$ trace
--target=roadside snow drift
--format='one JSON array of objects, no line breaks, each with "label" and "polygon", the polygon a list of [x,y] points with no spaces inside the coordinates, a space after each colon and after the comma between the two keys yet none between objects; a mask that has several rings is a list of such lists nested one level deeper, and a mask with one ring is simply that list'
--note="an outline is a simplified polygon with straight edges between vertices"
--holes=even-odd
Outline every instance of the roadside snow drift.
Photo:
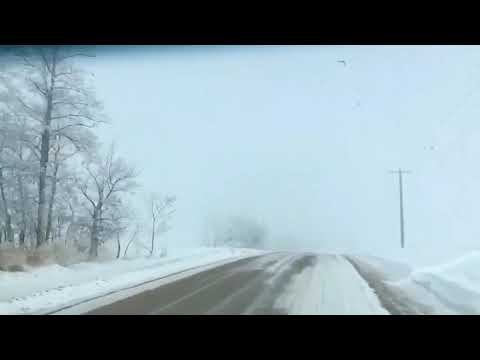
[{"label": "roadside snow drift", "polygon": [[400,262],[388,259],[386,259],[374,256],[357,255],[355,256],[349,256],[354,260],[364,262],[371,266],[376,270],[381,272],[386,280],[393,281],[398,281],[406,278],[410,275],[412,271],[412,267],[410,265]]},{"label": "roadside snow drift", "polygon": [[466,255],[449,263],[435,267],[423,268],[424,269],[412,273],[412,278],[418,282],[422,282],[424,283],[432,278],[441,278],[446,281],[456,283],[457,285],[473,292],[480,293],[480,252],[476,251]]},{"label": "roadside snow drift", "polygon": [[438,313],[471,314],[480,314],[480,252],[475,251],[449,263],[439,266],[420,269],[412,272],[408,278],[393,284],[409,291],[414,296],[418,298],[422,298],[424,302],[433,301],[440,303],[441,307],[438,307]]},{"label": "roadside snow drift", "polygon": [[83,263],[67,267],[52,265],[28,272],[16,273],[0,272],[0,314],[39,314],[44,313],[86,300],[182,271],[218,262],[229,261],[259,254],[257,250],[220,248],[211,249],[207,248],[198,248],[196,249],[171,249],[167,257],[140,258],[131,260],[125,259],[100,263]]}]

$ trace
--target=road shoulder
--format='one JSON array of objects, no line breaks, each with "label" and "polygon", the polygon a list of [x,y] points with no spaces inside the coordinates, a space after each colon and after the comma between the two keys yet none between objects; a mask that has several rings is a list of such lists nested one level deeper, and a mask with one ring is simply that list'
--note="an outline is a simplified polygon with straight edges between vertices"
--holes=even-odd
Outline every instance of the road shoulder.
[{"label": "road shoulder", "polygon": [[379,299],[382,306],[392,315],[431,315],[435,314],[433,307],[428,306],[420,303],[411,297],[403,290],[392,286],[387,283],[385,274],[367,263],[355,257],[345,256],[345,259],[350,262],[355,269],[373,290]]}]

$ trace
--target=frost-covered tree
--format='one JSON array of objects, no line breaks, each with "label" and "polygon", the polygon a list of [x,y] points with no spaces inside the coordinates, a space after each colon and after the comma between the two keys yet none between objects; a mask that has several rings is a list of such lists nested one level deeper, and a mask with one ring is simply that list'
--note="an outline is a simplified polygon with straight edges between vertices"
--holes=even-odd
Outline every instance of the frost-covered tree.
[{"label": "frost-covered tree", "polygon": [[0,102],[0,209],[0,218],[2,221],[4,233],[4,239],[13,244],[15,231],[19,232],[19,242],[23,246],[27,229],[27,222],[29,218],[28,209],[31,208],[33,199],[31,195],[31,180],[30,175],[35,167],[35,160],[29,144],[30,138],[25,125],[25,119],[9,110],[5,102]]},{"label": "frost-covered tree", "polygon": [[6,242],[10,242],[13,243],[13,232],[11,210],[9,200],[7,197],[8,187],[9,185],[4,174],[8,169],[12,167],[12,164],[9,158],[6,154],[9,149],[9,144],[10,124],[8,116],[6,114],[2,114],[0,118],[0,190],[1,212],[3,223],[3,237]]},{"label": "frost-covered tree", "polygon": [[93,137],[89,130],[104,119],[100,102],[96,98],[91,82],[90,76],[75,65],[75,59],[89,55],[82,48],[71,46],[38,46],[36,47],[19,47],[14,50],[16,60],[2,79],[4,89],[3,96],[11,112],[21,115],[29,120],[29,132],[32,136],[30,146],[36,154],[38,165],[36,171],[37,183],[36,246],[42,245],[50,235],[53,204],[55,197],[56,180],[55,175],[62,163],[54,155],[59,153],[57,142],[64,141],[62,148],[69,146],[78,150],[88,147],[88,143]]},{"label": "frost-covered tree", "polygon": [[84,163],[85,174],[77,178],[77,186],[83,196],[88,202],[90,206],[89,213],[91,219],[90,230],[90,257],[94,258],[98,256],[98,248],[104,237],[105,239],[105,232],[108,228],[109,220],[112,219],[113,213],[122,209],[125,205],[122,199],[122,195],[129,192],[136,187],[135,179],[137,175],[133,167],[127,164],[125,160],[116,156],[113,144],[105,156],[90,156]]},{"label": "frost-covered tree", "polygon": [[175,211],[174,206],[176,201],[176,197],[172,196],[166,196],[162,197],[157,194],[151,193],[149,201],[149,209],[151,217],[151,240],[150,255],[154,253],[156,236],[162,233],[166,232],[171,229],[169,222],[171,216]]},{"label": "frost-covered tree", "polygon": [[[7,247],[16,246],[35,248],[52,243],[89,251],[91,258],[97,257],[99,246],[112,239],[117,239],[117,258],[123,250],[120,241],[120,236],[131,228],[131,215],[124,195],[135,186],[135,171],[122,159],[115,156],[113,145],[107,154],[100,156],[99,145],[93,130],[100,123],[105,122],[105,117],[93,89],[91,76],[77,66],[79,57],[90,56],[83,48],[72,46],[41,46],[35,47],[11,47],[8,61],[0,53],[0,242],[5,242]],[[155,222],[153,238],[168,228],[166,209],[170,209],[175,198],[167,197],[154,200]],[[149,245],[145,246],[145,251],[149,252]],[[48,249],[58,249],[56,245]]]}]

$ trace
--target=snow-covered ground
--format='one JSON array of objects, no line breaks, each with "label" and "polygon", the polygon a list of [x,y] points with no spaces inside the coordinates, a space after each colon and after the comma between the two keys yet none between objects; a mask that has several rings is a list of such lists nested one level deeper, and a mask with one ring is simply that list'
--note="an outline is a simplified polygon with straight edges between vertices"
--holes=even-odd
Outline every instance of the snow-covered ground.
[{"label": "snow-covered ground", "polygon": [[413,299],[422,304],[430,306],[436,314],[480,314],[480,251],[474,251],[445,264],[413,269],[407,265],[391,261],[370,257],[361,258],[383,273],[387,284],[395,288],[401,289]]},{"label": "snow-covered ground", "polygon": [[314,265],[307,268],[293,278],[285,292],[277,301],[276,307],[287,309],[288,313],[294,315],[388,315],[387,311],[382,307],[376,295],[365,281],[344,257],[335,255],[320,255]]},{"label": "snow-covered ground", "polygon": [[448,263],[439,266],[422,268],[412,271],[408,277],[393,284],[402,288],[418,298],[422,298],[425,303],[429,299],[424,299],[426,294],[435,298],[436,303],[439,303],[437,307],[439,313],[474,314],[480,314],[480,252],[472,252],[468,254]]},{"label": "snow-covered ground", "polygon": [[261,252],[249,249],[209,248],[186,249],[170,249],[167,257],[161,257],[126,259],[97,263],[83,263],[67,267],[52,265],[26,272],[12,273],[0,272],[0,314],[19,314],[44,313],[96,297],[190,269],[199,268],[211,264],[215,264],[255,255]]},{"label": "snow-covered ground", "polygon": [[359,259],[368,263],[369,265],[382,272],[388,281],[396,281],[404,279],[410,275],[412,271],[412,266],[403,262],[395,261],[379,257],[362,255],[364,256],[358,256]]},{"label": "snow-covered ground", "polygon": [[[217,248],[179,248],[169,249],[168,256],[82,263],[66,267],[51,265],[24,272],[12,273],[0,271],[0,314],[38,314],[47,313],[100,297],[114,301],[128,294],[171,281],[220,264],[242,258],[261,254],[260,250]],[[476,251],[439,266],[414,268],[400,262],[369,256],[357,256],[358,260],[367,263],[381,273],[386,284],[403,291],[412,299],[433,309],[435,314],[480,314],[480,252]],[[292,314],[386,314],[374,292],[345,257],[334,255],[320,255],[318,261],[293,277],[277,301],[276,306],[287,309]],[[269,266],[266,271],[274,272],[291,260],[287,259]]]}]

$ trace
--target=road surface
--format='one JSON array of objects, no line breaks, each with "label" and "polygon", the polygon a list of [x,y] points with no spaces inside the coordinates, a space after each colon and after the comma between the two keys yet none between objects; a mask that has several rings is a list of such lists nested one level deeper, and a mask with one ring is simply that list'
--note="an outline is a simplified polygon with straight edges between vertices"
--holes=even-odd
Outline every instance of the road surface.
[{"label": "road surface", "polygon": [[401,300],[402,304],[392,303],[388,295],[382,300],[382,291],[377,295],[372,284],[376,281],[381,281],[372,276],[366,280],[350,259],[336,255],[273,253],[239,260],[195,274],[190,276],[97,308],[84,314],[89,315],[240,315],[335,314],[376,314],[383,315],[416,313],[409,308],[408,299]]}]

